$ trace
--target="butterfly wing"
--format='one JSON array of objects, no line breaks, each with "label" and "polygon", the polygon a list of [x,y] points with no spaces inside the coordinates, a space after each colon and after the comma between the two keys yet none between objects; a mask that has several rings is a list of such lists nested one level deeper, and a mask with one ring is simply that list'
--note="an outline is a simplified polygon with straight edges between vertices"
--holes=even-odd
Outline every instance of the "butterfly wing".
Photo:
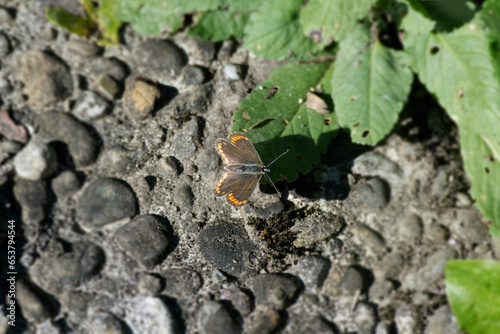
[{"label": "butterfly wing", "polygon": [[249,157],[252,161],[252,163],[262,166],[263,165],[260,157],[258,153],[253,145],[245,134],[238,133],[234,133],[234,134],[229,135],[229,141],[235,146],[249,156]]},{"label": "butterfly wing", "polygon": [[214,196],[219,197],[227,195],[226,200],[231,206],[241,206],[245,204],[255,188],[262,174],[241,174],[225,172],[219,180],[213,191]]},{"label": "butterfly wing", "polygon": [[217,139],[215,143],[215,147],[218,153],[221,157],[225,165],[242,165],[255,164],[251,155],[247,154],[246,151],[242,150],[234,145],[231,142],[224,139]]}]

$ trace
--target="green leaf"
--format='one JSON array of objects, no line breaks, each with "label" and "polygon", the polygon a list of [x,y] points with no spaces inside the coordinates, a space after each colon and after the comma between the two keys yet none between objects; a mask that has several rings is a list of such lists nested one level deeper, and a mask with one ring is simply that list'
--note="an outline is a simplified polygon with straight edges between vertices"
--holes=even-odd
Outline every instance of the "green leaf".
[{"label": "green leaf", "polygon": [[116,0],[108,0],[106,1],[101,1],[99,5],[95,10],[93,15],[94,21],[96,21],[100,31],[101,35],[98,42],[101,45],[115,45],[119,43],[119,36],[118,32],[123,22],[117,18],[117,5]]},{"label": "green leaf", "polygon": [[300,14],[300,20],[305,36],[314,37],[316,41],[320,42],[326,45],[335,40],[339,41],[344,39],[358,25],[358,21],[365,17],[369,12],[371,7],[377,0],[310,0]]},{"label": "green leaf", "polygon": [[145,34],[158,35],[164,32],[174,33],[183,25],[183,16],[179,9],[172,6],[164,0],[117,0],[117,12],[119,17],[123,20],[131,23],[135,30],[141,34]]},{"label": "green leaf", "polygon": [[445,270],[446,293],[452,309],[456,317],[461,328],[471,334],[482,333],[500,333],[500,262],[483,260],[454,260],[447,263]]},{"label": "green leaf", "polygon": [[284,0],[280,1],[264,1],[257,12],[252,14],[249,22],[245,28],[245,32],[244,47],[262,57],[281,60],[293,55],[297,57],[305,56],[309,53],[314,53],[323,49],[323,46],[304,36],[299,20],[299,12],[304,0]]},{"label": "green leaf", "polygon": [[189,29],[187,33],[188,36],[197,37],[211,40],[215,42],[226,40],[232,37],[237,38],[243,37],[244,28],[248,21],[251,12],[243,12],[232,10],[217,10],[198,14],[196,18],[197,24]]},{"label": "green leaf", "polygon": [[[499,80],[494,75],[493,61],[489,51],[489,42],[485,31],[479,28],[479,24],[474,21],[450,33],[424,33],[422,25],[414,25],[418,21],[422,22],[426,20],[422,14],[410,7],[409,13],[403,22],[405,51],[409,54],[411,67],[418,73],[420,79],[431,93],[433,93],[451,118],[457,123],[461,135],[462,151],[468,177],[471,179],[471,192],[485,218],[493,220],[492,233],[499,235],[500,216],[497,205],[500,201],[500,193],[485,183],[496,183],[500,182],[498,171],[500,160],[500,132],[498,128],[500,121],[500,91]],[[486,165],[484,157],[490,159],[492,165]],[[486,166],[491,171],[485,175]],[[479,156],[479,152],[484,152],[485,156]],[[473,150],[475,154],[469,154]]]},{"label": "green leaf", "polygon": [[53,7],[49,6],[46,10],[46,15],[49,21],[53,24],[57,25],[66,30],[79,36],[86,37],[90,37],[97,27],[96,25],[90,18],[74,15],[59,7]]},{"label": "green leaf", "polygon": [[490,55],[493,59],[493,64],[495,68],[495,76],[500,79],[500,2],[491,0],[485,2],[481,11],[480,16],[483,22],[483,28],[486,32],[490,43]]},{"label": "green leaf", "polygon": [[299,172],[306,174],[311,170],[312,166],[320,162],[320,153],[324,154],[331,140],[338,133],[338,126],[335,113],[321,114],[306,107],[306,97],[311,88],[317,86],[321,81],[324,74],[331,65],[331,61],[313,64],[307,64],[291,63],[275,70],[271,73],[270,78],[245,100],[241,102],[240,107],[233,116],[236,121],[232,128],[233,132],[245,132],[259,152],[264,164],[267,164],[289,147],[291,151],[271,166],[270,176],[274,181],[278,178],[286,178],[289,183],[296,180]]},{"label": "green leaf", "polygon": [[340,125],[350,129],[352,141],[356,143],[374,145],[384,138],[393,128],[403,107],[407,100],[410,91],[413,75],[408,66],[403,53],[384,47],[380,42],[376,41],[371,44],[371,38],[368,28],[361,26],[353,31],[345,40],[340,43],[340,50],[338,54],[332,80],[333,96]]}]

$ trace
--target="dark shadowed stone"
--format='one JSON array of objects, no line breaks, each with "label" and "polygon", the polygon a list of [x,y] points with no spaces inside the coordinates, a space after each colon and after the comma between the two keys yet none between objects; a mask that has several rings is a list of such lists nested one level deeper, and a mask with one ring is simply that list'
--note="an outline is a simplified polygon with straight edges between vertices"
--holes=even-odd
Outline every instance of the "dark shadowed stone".
[{"label": "dark shadowed stone", "polygon": [[97,77],[101,75],[108,75],[112,77],[116,80],[120,82],[126,78],[127,74],[127,66],[118,59],[112,58],[99,57],[93,59],[90,64],[89,69],[93,75]]},{"label": "dark shadowed stone", "polygon": [[354,236],[358,238],[361,245],[366,248],[370,251],[378,256],[384,255],[387,251],[386,245],[385,241],[383,237],[379,232],[364,224],[360,223],[354,225],[352,229]]},{"label": "dark shadowed stone", "polygon": [[161,274],[165,279],[165,287],[163,291],[167,295],[179,298],[192,296],[201,288],[202,284],[202,279],[199,273],[193,270],[182,268],[173,268],[165,271],[161,272]]},{"label": "dark shadowed stone", "polygon": [[160,73],[172,77],[174,77],[179,74],[182,68],[186,63],[185,54],[173,43],[160,40],[149,40],[142,43],[136,48],[134,58],[139,66],[143,67],[145,73],[144,74],[153,78]]},{"label": "dark shadowed stone", "polygon": [[[60,159],[65,165],[70,166],[73,164],[78,167],[89,165],[95,160],[98,143],[81,123],[72,116],[67,114],[52,111],[43,113],[38,116],[39,135],[47,141],[58,141],[66,144],[70,157]],[[58,151],[58,155],[62,154]]]},{"label": "dark shadowed stone", "polygon": [[142,215],[136,217],[128,223],[120,228],[115,234],[115,238],[125,252],[134,258],[146,268],[151,268],[163,261],[171,244],[168,226],[152,215]]},{"label": "dark shadowed stone", "polygon": [[59,293],[73,287],[75,287],[91,278],[100,271],[105,261],[105,255],[101,248],[95,245],[83,242],[71,244],[70,250],[57,258],[49,257],[43,257],[37,260],[30,269],[30,274],[39,284],[50,292],[55,293]]},{"label": "dark shadowed stone", "polygon": [[183,73],[183,80],[185,84],[190,85],[198,85],[203,83],[206,79],[206,70],[198,66],[193,65],[189,65],[184,68]]},{"label": "dark shadowed stone", "polygon": [[391,252],[384,256],[384,258],[374,267],[375,277],[382,279],[384,278],[397,279],[399,274],[404,268],[405,264],[405,260],[403,254],[399,252]]},{"label": "dark shadowed stone", "polygon": [[232,275],[238,275],[242,273],[248,268],[253,266],[249,260],[249,254],[258,251],[258,247],[250,241],[246,232],[240,225],[227,223],[221,223],[221,224],[209,226],[202,230],[199,237],[199,244],[200,250],[205,258],[215,266]]},{"label": "dark shadowed stone", "polygon": [[199,326],[203,333],[208,334],[217,334],[221,333],[230,334],[234,334],[241,333],[241,329],[237,322],[231,316],[229,312],[224,305],[218,302],[213,301],[209,301],[204,305],[203,305],[200,311],[198,320]]},{"label": "dark shadowed stone", "polygon": [[365,285],[365,280],[362,272],[358,268],[354,267],[349,267],[342,278],[341,285],[341,289],[346,293],[352,295],[359,291],[360,293],[364,289]]},{"label": "dark shadowed stone", "polygon": [[40,50],[29,50],[20,56],[17,60],[16,66],[19,79],[24,83],[26,92],[29,97],[29,103],[34,108],[41,108],[62,100],[70,96],[73,90],[73,83],[71,74],[69,68],[64,62],[52,55]]},{"label": "dark shadowed stone", "polygon": [[31,283],[24,280],[20,280],[15,284],[16,296],[16,300],[19,304],[23,315],[29,322],[39,323],[55,314],[55,309],[49,300],[47,300],[47,296],[37,287]]},{"label": "dark shadowed stone", "polygon": [[21,207],[23,220],[27,223],[36,224],[40,223],[45,218],[45,206],[47,202],[47,186],[45,181],[30,181],[21,179],[17,179],[13,188],[14,196]]},{"label": "dark shadowed stone", "polygon": [[80,222],[85,226],[91,228],[98,228],[121,219],[135,215],[137,210],[136,199],[134,193],[127,183],[121,180],[108,178],[104,178],[93,181],[88,187],[84,188],[78,201],[77,206],[77,212]]},{"label": "dark shadowed stone", "polygon": [[256,300],[256,304],[263,304],[269,307],[280,310],[285,308],[291,304],[297,294],[299,287],[298,283],[293,279],[288,277],[275,274],[263,274],[258,276],[254,279],[252,287]]}]

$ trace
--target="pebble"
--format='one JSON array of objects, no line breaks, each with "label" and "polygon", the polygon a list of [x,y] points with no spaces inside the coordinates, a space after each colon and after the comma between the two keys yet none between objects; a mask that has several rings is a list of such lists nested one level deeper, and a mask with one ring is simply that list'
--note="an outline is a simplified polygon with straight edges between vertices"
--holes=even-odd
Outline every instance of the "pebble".
[{"label": "pebble", "polygon": [[315,256],[308,256],[300,259],[297,264],[297,272],[299,277],[302,281],[306,288],[314,292],[318,291],[327,275],[330,267],[330,262],[326,259],[321,257]]},{"label": "pebble", "polygon": [[100,77],[103,75],[108,75],[110,76],[119,82],[121,82],[127,77],[128,73],[128,69],[126,64],[115,58],[97,57],[91,61],[90,66],[90,70],[95,77]]},{"label": "pebble", "polygon": [[438,309],[429,317],[427,326],[424,333],[427,334],[440,334],[444,333],[449,334],[459,334],[463,333],[460,329],[458,325],[457,320],[448,305],[443,305]]},{"label": "pebble", "polygon": [[358,302],[354,311],[353,315],[354,323],[357,328],[357,333],[362,334],[370,334],[374,333],[377,323],[377,314],[376,310],[374,306],[366,302]]},{"label": "pebble", "polygon": [[345,221],[338,216],[329,214],[321,211],[316,211],[316,212],[304,218],[296,220],[294,225],[290,230],[295,234],[294,247],[309,247],[319,242],[337,235],[345,226]]},{"label": "pebble", "polygon": [[39,323],[55,315],[55,308],[41,290],[33,284],[22,279],[16,282],[16,301],[19,305],[22,312],[23,316],[27,321],[32,322]]},{"label": "pebble", "polygon": [[174,199],[175,204],[182,210],[188,210],[193,206],[194,202],[194,195],[192,190],[190,186],[186,184],[181,184],[177,186],[175,191],[176,195]]},{"label": "pebble", "polygon": [[366,207],[380,210],[386,207],[390,200],[390,188],[387,182],[379,178],[372,178],[367,181],[363,180],[356,184],[353,188],[349,194],[347,206],[357,208],[362,206],[366,206]]},{"label": "pebble", "polygon": [[205,259],[215,267],[231,275],[238,276],[250,268],[252,268],[249,255],[254,252],[258,252],[258,247],[250,239],[244,228],[240,224],[226,223],[221,223],[216,225],[208,225],[201,231],[198,240],[198,246]]},{"label": "pebble", "polygon": [[72,110],[72,114],[81,121],[86,122],[90,122],[103,116],[109,111],[109,107],[108,102],[96,93],[92,91],[84,91],[77,99],[74,106]]},{"label": "pebble", "polygon": [[89,228],[99,228],[105,225],[127,217],[134,216],[137,211],[137,207],[135,195],[129,185],[122,180],[109,178],[102,178],[94,181],[89,185],[83,189],[77,203],[77,213],[80,223]]},{"label": "pebble", "polygon": [[437,175],[431,184],[431,194],[439,197],[443,197],[446,193],[450,183],[449,178],[448,172],[444,169],[440,169],[437,174]]},{"label": "pebble", "polygon": [[29,50],[17,58],[16,69],[19,80],[23,82],[30,106],[36,109],[46,107],[70,97],[73,91],[73,79],[69,67],[61,60],[52,55],[39,50]]},{"label": "pebble", "polygon": [[102,47],[100,47],[94,43],[82,39],[76,38],[71,38],[66,44],[66,50],[71,53],[84,57],[89,57],[87,58],[93,57],[97,55],[102,52]]},{"label": "pebble", "polygon": [[148,294],[152,295],[156,295],[160,293],[164,288],[164,284],[163,280],[159,275],[141,272],[139,272],[137,276],[137,288],[140,294],[146,295]]},{"label": "pebble", "polygon": [[226,64],[222,69],[222,73],[224,78],[228,81],[235,81],[242,80],[243,78],[243,70],[241,66],[232,64]]},{"label": "pebble", "polygon": [[20,151],[23,147],[23,145],[17,142],[9,140],[5,140],[0,142],[0,164],[7,160],[7,159],[11,157],[11,155],[15,154]]},{"label": "pebble", "polygon": [[444,269],[447,262],[457,257],[457,254],[455,250],[447,248],[437,251],[426,259],[425,265],[421,268],[408,274],[403,280],[403,287],[406,289],[418,291],[427,289],[434,283],[438,281],[442,281],[444,277]]},{"label": "pebble", "polygon": [[394,319],[396,325],[397,333],[400,334],[413,334],[418,332],[417,327],[420,322],[420,318],[418,313],[414,310],[413,310],[411,306],[404,305],[397,308],[395,312]]},{"label": "pebble", "polygon": [[[98,143],[91,135],[83,124],[70,115],[52,111],[41,113],[38,117],[37,121],[39,129],[39,135],[46,141],[59,141],[67,145],[67,149],[70,154],[63,161],[66,166],[71,167],[73,164],[77,167],[87,166],[95,161]],[[65,152],[58,152],[60,156]],[[59,162],[61,163],[61,158]]]},{"label": "pebble", "polygon": [[224,305],[221,303],[213,301],[207,301],[202,307],[199,313],[198,318],[198,323],[201,333],[210,334],[217,334],[221,333],[230,334],[237,334],[241,333],[241,328],[235,319],[233,319],[231,315]]},{"label": "pebble", "polygon": [[24,126],[16,124],[12,119],[9,114],[7,110],[0,110],[0,134],[1,134],[8,139],[22,143],[26,143],[28,136],[27,132]]},{"label": "pebble", "polygon": [[253,281],[252,288],[257,304],[262,304],[277,310],[283,310],[291,304],[298,293],[299,287],[295,279],[289,277],[276,274],[262,274],[255,277]]},{"label": "pebble", "polygon": [[99,168],[101,173],[106,174],[115,174],[126,173],[133,164],[130,152],[124,148],[120,147],[111,147],[104,150],[101,154],[99,158]]},{"label": "pebble", "polygon": [[47,185],[45,181],[32,181],[20,179],[16,179],[13,189],[14,196],[21,207],[23,222],[30,224],[39,224],[45,217],[45,208],[48,200]]},{"label": "pebble", "polygon": [[63,333],[63,332],[58,324],[48,319],[37,326],[36,334],[56,334]]},{"label": "pebble", "polygon": [[119,228],[115,235],[115,239],[125,252],[140,263],[146,268],[151,268],[160,263],[164,260],[170,247],[173,245],[170,236],[169,227],[163,222],[154,216],[150,215],[142,215],[136,217],[125,225]]},{"label": "pebble", "polygon": [[[389,280],[385,279],[377,280],[370,286],[369,292],[370,300],[377,302],[381,306],[386,306],[384,305],[391,301],[389,299],[391,293],[394,289],[394,283]],[[385,301],[386,297],[389,300]]]},{"label": "pebble", "polygon": [[469,249],[473,248],[479,245],[482,245],[487,243],[489,239],[489,231],[487,227],[481,222],[481,218],[477,212],[460,211],[456,213],[456,217],[450,227],[451,233],[457,235],[460,240],[467,245]]},{"label": "pebble", "polygon": [[386,248],[386,244],[384,239],[378,232],[374,230],[370,227],[361,223],[357,223],[359,224],[354,225],[352,229],[354,236],[358,238],[360,244],[374,254],[378,256],[382,256],[386,253],[387,249]]},{"label": "pebble", "polygon": [[386,321],[383,321],[379,322],[375,330],[375,334],[390,334],[395,332],[392,324]]},{"label": "pebble", "polygon": [[268,334],[275,333],[281,325],[283,321],[283,318],[280,312],[277,311],[270,308],[265,307],[258,309],[245,319],[245,333],[250,334]]},{"label": "pebble", "polygon": [[297,314],[292,316],[290,320],[290,324],[285,328],[290,331],[287,333],[299,333],[330,334],[334,334],[338,333],[334,324],[328,322],[322,317],[317,315],[301,314]]},{"label": "pebble", "polygon": [[214,59],[216,50],[216,44],[209,40],[204,40],[197,38],[187,38],[182,41],[183,46],[186,50],[186,52],[192,60],[197,61],[203,63],[210,63]]},{"label": "pebble", "polygon": [[158,333],[173,334],[178,333],[176,320],[169,308],[160,297],[146,296],[142,296],[140,295],[133,298],[127,303],[127,307],[125,321],[130,327],[133,333]]},{"label": "pebble", "polygon": [[166,77],[171,79],[176,77],[187,62],[186,56],[182,50],[178,46],[171,42],[150,39],[140,44],[136,49],[134,53],[134,58],[136,62],[142,69],[141,73],[156,80],[160,74],[165,75]]},{"label": "pebble", "polygon": [[449,237],[449,233],[448,229],[444,226],[440,224],[433,222],[434,223],[430,224],[426,232],[426,237],[430,242],[437,243],[444,243]]},{"label": "pebble", "polygon": [[351,295],[361,292],[366,288],[367,279],[365,279],[363,272],[358,268],[354,266],[350,266],[345,272],[340,283],[340,287],[342,291],[346,294]]},{"label": "pebble", "polygon": [[423,224],[422,220],[419,215],[414,214],[410,214],[398,224],[398,237],[402,239],[406,243],[410,245],[416,245],[420,243],[422,237],[423,231]]},{"label": "pebble", "polygon": [[201,139],[200,135],[201,131],[198,118],[193,118],[186,123],[185,123],[183,127],[179,129],[175,132],[171,142],[171,146],[168,150],[170,154],[181,160],[186,159],[192,159],[192,157],[196,152]]},{"label": "pebble", "polygon": [[11,52],[12,49],[11,46],[8,36],[5,34],[0,32],[0,57],[4,57]]},{"label": "pebble", "polygon": [[64,198],[73,195],[80,187],[80,182],[75,172],[71,170],[67,170],[62,172],[56,177],[52,180],[51,187],[55,195],[59,198]]},{"label": "pebble", "polygon": [[235,51],[237,47],[237,43],[233,39],[229,39],[222,42],[222,44],[219,50],[217,55],[218,59],[223,61],[227,61]]},{"label": "pebble", "polygon": [[173,156],[169,156],[164,159],[161,159],[158,161],[160,170],[161,170],[161,174],[165,177],[171,179],[173,179],[180,175],[183,171],[183,167],[181,162]]},{"label": "pebble", "polygon": [[161,92],[155,84],[141,79],[135,79],[127,81],[122,100],[123,102],[123,106],[131,118],[138,119],[143,119],[149,116],[155,109],[156,103],[161,96]]},{"label": "pebble", "polygon": [[37,260],[29,270],[31,277],[36,278],[38,284],[48,291],[54,294],[58,294],[71,288],[74,288],[87,281],[99,273],[103,266],[105,261],[105,255],[102,249],[96,245],[85,242],[78,242],[71,244],[70,250],[57,258],[55,262],[53,257],[42,257]]},{"label": "pebble", "polygon": [[404,183],[403,176],[403,170],[398,164],[390,159],[386,156],[380,153],[372,151],[369,151],[360,155],[353,161],[353,165],[351,169],[351,173],[366,176],[378,176],[388,181],[393,186],[399,186]]},{"label": "pebble", "polygon": [[395,251],[385,255],[382,259],[374,268],[374,272],[377,279],[383,279],[387,278],[392,279],[397,279],[399,275],[403,269],[405,265],[405,259],[402,253],[397,251]]},{"label": "pebble", "polygon": [[100,312],[93,315],[90,320],[88,324],[88,332],[91,333],[121,334],[125,334],[129,333],[126,326],[121,319],[111,313],[105,312]]},{"label": "pebble", "polygon": [[332,267],[329,272],[322,286],[322,293],[327,296],[331,298],[334,297],[339,296],[341,293],[340,287],[342,279],[342,274],[337,267]]},{"label": "pebble", "polygon": [[183,82],[187,85],[199,85],[204,83],[206,79],[206,69],[203,68],[199,66],[191,65],[187,65],[183,70],[182,74],[183,78]]},{"label": "pebble", "polygon": [[107,74],[103,74],[100,78],[96,85],[95,84],[94,90],[104,98],[109,101],[113,101],[121,92],[121,89],[116,80],[111,76]]},{"label": "pebble", "polygon": [[10,25],[14,23],[15,19],[14,15],[10,12],[8,8],[2,7],[0,7],[0,25]]},{"label": "pebble", "polygon": [[0,93],[5,96],[6,96],[12,93],[14,89],[9,79],[4,77],[0,77]]},{"label": "pebble", "polygon": [[51,146],[44,143],[37,137],[33,137],[23,149],[19,152],[18,152],[14,158],[14,166],[18,176],[26,180],[37,181],[52,175],[57,169],[57,156],[55,151]]},{"label": "pebble", "polygon": [[230,301],[232,306],[242,315],[245,316],[249,314],[252,310],[252,300],[250,296],[242,290],[238,289],[226,289],[221,292],[220,299]]},{"label": "pebble", "polygon": [[80,323],[87,318],[89,305],[95,295],[79,291],[67,290],[60,295],[61,309],[60,311],[67,315],[68,321],[76,324]]}]

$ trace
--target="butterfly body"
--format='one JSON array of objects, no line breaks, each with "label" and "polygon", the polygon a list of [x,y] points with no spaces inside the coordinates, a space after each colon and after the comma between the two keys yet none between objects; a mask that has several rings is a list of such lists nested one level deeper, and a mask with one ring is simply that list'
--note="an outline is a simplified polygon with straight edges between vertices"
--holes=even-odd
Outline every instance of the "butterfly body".
[{"label": "butterfly body", "polygon": [[218,139],[215,144],[216,149],[223,161],[224,165],[224,172],[213,191],[214,196],[219,197],[226,196],[227,203],[236,207],[246,204],[262,176],[269,172],[268,166],[264,166],[255,148],[246,135],[238,133],[230,134],[228,139]]}]

